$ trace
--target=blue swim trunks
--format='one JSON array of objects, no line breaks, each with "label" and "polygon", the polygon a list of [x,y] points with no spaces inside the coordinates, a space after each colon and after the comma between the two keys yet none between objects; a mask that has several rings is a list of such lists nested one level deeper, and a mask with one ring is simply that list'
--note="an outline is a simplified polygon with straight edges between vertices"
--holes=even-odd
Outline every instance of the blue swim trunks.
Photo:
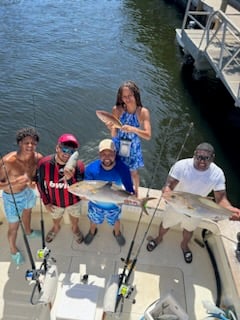
[{"label": "blue swim trunks", "polygon": [[[30,188],[27,188],[22,191],[18,193],[11,194],[5,193],[3,190],[2,195],[5,213],[6,218],[9,223],[15,223],[19,221],[19,216],[21,217],[24,209],[29,209],[33,208],[36,204],[36,194],[35,190]],[[17,210],[16,208],[17,205]]]},{"label": "blue swim trunks", "polygon": [[90,202],[88,204],[88,216],[91,221],[95,224],[99,224],[103,223],[105,217],[109,225],[114,226],[115,222],[119,220],[121,212],[121,208],[113,204],[107,204],[106,202],[105,206],[103,203],[99,204],[100,205]]}]

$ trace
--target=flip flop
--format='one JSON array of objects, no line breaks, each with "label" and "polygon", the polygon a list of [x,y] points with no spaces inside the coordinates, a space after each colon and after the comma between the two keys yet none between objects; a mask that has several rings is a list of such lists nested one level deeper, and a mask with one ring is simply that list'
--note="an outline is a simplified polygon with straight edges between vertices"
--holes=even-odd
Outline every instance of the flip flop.
[{"label": "flip flop", "polygon": [[53,241],[56,236],[56,233],[52,231],[49,231],[46,237],[46,242],[49,243]]},{"label": "flip flop", "polygon": [[153,239],[149,241],[146,248],[148,250],[146,251],[152,252],[158,245],[158,243]]},{"label": "flip flop", "polygon": [[190,250],[186,251],[185,251],[182,249],[185,262],[187,263],[191,263],[192,261],[193,256],[191,251]]},{"label": "flip flop", "polygon": [[84,241],[84,237],[82,233],[81,232],[80,230],[78,233],[74,234],[75,241],[79,244],[80,244]]}]

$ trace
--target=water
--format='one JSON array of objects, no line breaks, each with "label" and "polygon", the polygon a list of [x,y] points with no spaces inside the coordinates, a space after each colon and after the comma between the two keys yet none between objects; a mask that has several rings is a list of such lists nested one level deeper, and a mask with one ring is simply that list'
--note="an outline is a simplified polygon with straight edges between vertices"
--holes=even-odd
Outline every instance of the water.
[{"label": "water", "polygon": [[[234,121],[234,130],[239,128],[238,114],[231,98],[223,87],[213,78],[194,83],[189,72],[182,70],[182,55],[175,41],[175,28],[181,26],[184,13],[171,2],[160,0],[70,0],[66,1],[40,0],[0,0],[0,110],[1,154],[16,148],[15,137],[16,130],[25,126],[36,126],[40,135],[39,151],[45,154],[54,152],[58,136],[65,132],[70,132],[78,136],[81,146],[79,150],[81,158],[86,164],[97,157],[97,145],[101,139],[109,137],[109,132],[96,116],[95,111],[100,108],[110,112],[115,102],[117,89],[123,81],[130,79],[137,83],[141,91],[142,102],[151,112],[152,131],[153,135],[151,141],[143,141],[145,167],[141,172],[141,185],[162,188],[167,172],[181,150],[180,158],[191,156],[195,146],[202,141],[208,141],[215,146],[217,157],[216,161],[226,173],[229,197],[235,205],[240,206],[240,200],[238,195],[239,183],[239,174],[237,170],[239,147],[235,136],[225,144],[224,137],[230,126],[229,122],[222,124],[227,119]],[[192,121],[194,125],[193,129],[189,132]]]}]

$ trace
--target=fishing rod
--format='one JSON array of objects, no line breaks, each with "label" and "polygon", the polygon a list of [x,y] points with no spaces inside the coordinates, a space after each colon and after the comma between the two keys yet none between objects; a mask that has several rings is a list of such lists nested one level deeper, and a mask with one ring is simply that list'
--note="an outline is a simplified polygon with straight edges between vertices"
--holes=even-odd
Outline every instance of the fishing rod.
[{"label": "fishing rod", "polygon": [[[31,305],[42,304],[49,304],[50,310],[56,294],[57,288],[58,276],[58,272],[56,264],[56,259],[50,256],[51,250],[46,247],[45,240],[45,230],[43,216],[43,212],[41,198],[39,197],[41,217],[42,246],[42,248],[37,251],[37,257],[43,261],[40,266],[38,270],[27,270],[25,278],[29,281],[35,281],[35,285],[34,285],[30,299]],[[40,286],[39,294],[35,298],[36,290]]]},{"label": "fishing rod", "polygon": [[[38,250],[38,257],[44,259],[44,263],[40,266],[40,269],[36,269],[35,261],[34,261],[30,247],[21,217],[16,201],[13,191],[12,185],[10,181],[6,166],[2,156],[0,152],[0,154],[1,160],[8,184],[15,208],[18,218],[20,227],[21,227],[22,232],[24,241],[27,251],[31,266],[31,269],[26,271],[25,275],[25,279],[29,281],[35,281],[35,283],[30,299],[31,304],[36,304],[34,301],[34,297],[37,289],[38,291],[38,296],[40,299],[40,295],[44,297],[44,302],[48,302],[49,297],[53,296],[54,289],[50,288],[49,290],[52,294],[53,295],[47,294],[44,296],[44,292],[39,279],[40,279],[40,275],[45,275],[47,272],[47,264],[45,258],[46,260],[49,256],[50,252],[51,251],[46,248],[43,249],[45,250]],[[45,269],[44,272],[42,271],[43,265]],[[58,272],[56,270],[56,272],[54,274]]]},{"label": "fishing rod", "polygon": [[155,166],[154,165],[154,170],[151,178],[150,181],[147,191],[146,195],[147,197],[149,196],[149,192],[153,185],[153,183],[155,180],[156,175],[160,165],[160,161],[161,161],[164,148],[165,145],[167,141],[169,130],[171,126],[173,120],[172,117],[169,121],[166,131],[164,135],[164,140],[161,146],[160,152],[159,153],[158,160]]},{"label": "fishing rod", "polygon": [[[132,262],[130,260],[135,241],[139,227],[143,214],[143,208],[142,208],[132,240],[129,249],[126,259],[121,259],[124,263],[123,271],[122,272],[119,276],[118,288],[118,292],[116,300],[115,308],[114,312],[116,312],[118,308],[120,302],[121,300],[121,308],[120,312],[122,311],[124,300],[124,298],[129,298],[133,290],[133,287],[128,284],[130,277],[135,266],[137,262],[137,258],[140,252],[142,246],[145,239],[145,236],[142,240],[142,242],[138,249],[137,253],[135,257]],[[158,156],[158,161],[152,176],[150,185],[149,186],[147,192],[146,197],[149,198],[149,192],[155,176],[157,171],[160,164],[160,160],[162,156],[163,150],[163,148],[167,140],[168,135],[166,133],[164,142],[161,147],[160,154],[159,158]],[[170,127],[171,127],[172,119],[170,119],[167,129],[167,133],[168,132]],[[156,209],[151,219],[151,221],[152,221],[155,215],[156,210],[159,205],[161,198],[160,198],[159,202],[156,207]],[[126,272],[129,267],[129,271],[126,275]],[[135,300],[133,300],[133,303],[135,303]],[[150,228],[150,224],[149,226],[148,230]]]},{"label": "fishing rod", "polygon": [[128,279],[129,279],[128,275],[126,275],[127,268],[128,268],[130,264],[130,260],[135,241],[139,227],[141,219],[144,211],[142,207],[140,214],[135,230],[126,259],[121,259],[124,263],[123,271],[122,272],[119,276],[118,287],[118,292],[114,311],[116,312],[120,301],[122,301],[122,306],[123,304],[123,299],[124,297],[127,298],[132,290],[132,287],[127,285],[128,283]]},{"label": "fishing rod", "polygon": [[[129,271],[127,276],[126,274],[127,268],[128,268],[130,263],[130,259],[135,241],[144,210],[142,208],[135,230],[126,259],[121,259],[124,263],[123,271],[122,272],[119,277],[118,289],[119,291],[116,302],[115,307],[115,313],[117,309],[120,302],[121,300],[123,305],[123,297],[129,294],[129,293],[132,289],[127,287],[126,284],[127,284],[133,269],[137,261],[134,259],[132,263],[132,267]],[[150,181],[151,181],[148,188],[146,196],[148,199],[150,189],[156,175],[156,173],[160,164],[160,159],[162,158],[163,148],[167,140],[168,134],[166,134],[165,133],[165,138],[164,142],[161,147],[160,154],[158,158],[158,161]],[[171,126],[172,122],[172,118],[171,118],[168,124],[167,130],[166,132],[168,133],[169,129]]]},{"label": "fishing rod", "polygon": [[192,129],[194,125],[194,124],[192,121],[189,125],[189,128],[185,136],[185,138],[183,144],[182,144],[178,154],[175,161],[176,162],[179,160],[183,150],[185,146],[186,142],[190,135]]},{"label": "fishing rod", "polygon": [[[0,153],[2,168],[4,172],[6,181],[8,185],[18,219],[20,227],[21,228],[25,245],[30,262],[31,266],[31,269],[26,271],[25,275],[25,279],[29,281],[35,281],[35,283],[30,300],[31,304],[36,304],[34,301],[34,297],[37,290],[38,290],[38,299],[37,303],[48,303],[52,298],[55,294],[57,274],[56,266],[53,266],[47,270],[47,264],[45,259],[47,259],[49,255],[50,251],[46,248],[43,250],[38,250],[38,257],[44,259],[44,263],[41,265],[40,269],[36,269],[35,261],[34,261],[25,229],[17,203],[13,189],[12,184],[10,180],[7,168],[3,157],[1,153]],[[45,274],[45,278],[44,282],[40,281],[40,276]],[[42,270],[44,266],[44,271]]]},{"label": "fishing rod", "polygon": [[[143,213],[143,208],[142,210],[139,217],[137,226],[135,230],[134,236],[130,246],[126,260],[122,260],[125,262],[123,271],[120,275],[119,277],[118,290],[115,307],[115,313],[117,310],[120,302],[121,300],[121,305],[120,314],[122,311],[124,302],[124,298],[129,298],[134,289],[133,285],[129,285],[129,280],[132,273],[137,262],[138,257],[151,225],[157,211],[157,209],[162,199],[162,194],[161,194],[150,220],[150,221],[139,246],[136,254],[133,260],[131,261],[130,259],[133,248],[134,243]],[[130,267],[127,274],[126,273],[127,269],[130,265]],[[135,304],[135,299],[131,301]]]},{"label": "fishing rod", "polygon": [[[158,160],[155,166],[154,165],[154,170],[151,178],[147,192],[147,196],[149,196],[149,192],[152,187],[154,180],[155,182],[156,175],[160,165],[160,162],[162,158],[163,151],[167,141],[168,137],[169,130],[171,127],[172,121],[174,120],[170,119],[169,122],[169,123],[165,132],[164,138],[165,138],[161,146],[161,148],[159,154]],[[192,121],[189,125],[187,133],[186,132],[184,140],[177,155],[175,162],[179,160],[186,143],[187,140],[194,125]]]},{"label": "fishing rod", "polygon": [[[38,258],[43,260],[43,261],[38,270],[27,270],[25,276],[26,280],[31,281],[35,281],[35,285],[34,285],[30,299],[31,305],[35,305],[39,303],[39,299],[42,292],[42,286],[40,286],[41,288],[38,295],[37,299],[34,299],[36,292],[36,290],[40,284],[40,280],[39,280],[41,275],[46,275],[48,271],[49,267],[48,260],[49,259],[51,250],[48,249],[45,244],[45,230],[43,217],[43,213],[41,200],[39,197],[40,206],[41,218],[40,222],[41,222],[42,243],[42,249],[37,250],[37,256]],[[55,259],[52,258],[53,262],[56,262]]]},{"label": "fishing rod", "polygon": [[[156,205],[153,213],[146,229],[143,237],[136,254],[131,264],[130,259],[133,248],[134,243],[143,213],[143,209],[142,209],[133,238],[128,253],[125,263],[123,271],[119,277],[118,290],[115,307],[115,312],[116,312],[120,302],[122,300],[120,313],[123,307],[124,302],[124,298],[129,298],[133,290],[133,286],[129,285],[129,280],[132,273],[137,262],[138,257],[142,247],[157,211],[163,196],[162,192]],[[185,136],[184,141],[181,146],[180,150],[177,155],[175,162],[179,160],[187,140],[193,127],[192,121],[189,126],[188,130]],[[129,265],[130,265],[129,271],[126,276],[126,271]],[[168,129],[170,128],[171,120],[168,125]],[[150,186],[146,195],[149,196],[149,192]],[[158,167],[160,163],[160,159],[159,161],[156,167]],[[163,146],[161,149],[161,153],[162,155]],[[132,302],[135,303],[135,300]]]},{"label": "fishing rod", "polygon": [[27,237],[19,211],[16,201],[13,191],[12,185],[10,181],[7,169],[4,162],[2,154],[0,153],[1,160],[2,164],[8,184],[11,196],[12,196],[13,201],[16,212],[19,220],[19,224],[21,228],[25,245],[27,250],[27,252],[30,262],[32,270],[36,270],[36,266],[32,255],[29,243]]},{"label": "fishing rod", "polygon": [[[40,224],[41,228],[42,244],[42,249],[38,250],[37,255],[39,258],[43,258],[43,264],[45,272],[47,272],[47,259],[49,256],[50,251],[46,251],[45,234],[45,228],[43,216],[43,212],[42,203],[40,195],[39,194],[40,212]],[[32,95],[33,108],[34,114],[33,113],[34,121],[34,126],[37,131],[36,109],[35,98],[35,97],[36,96]],[[37,178],[38,180],[38,176],[37,174]]]},{"label": "fishing rod", "polygon": [[[55,279],[57,279],[57,270],[56,266],[52,264],[57,262],[52,256],[51,260],[51,264],[49,264],[49,260],[51,251],[46,247],[45,238],[45,228],[43,216],[43,211],[41,198],[39,195],[40,211],[41,216],[40,221],[42,241],[42,248],[37,251],[37,257],[43,261],[38,270],[34,269],[30,270],[27,270],[25,276],[26,280],[31,281],[35,281],[35,284],[33,288],[30,300],[31,304],[35,305],[39,303],[46,303],[44,304],[50,303],[54,294]],[[33,95],[34,119],[34,123],[35,129],[37,128],[36,115],[35,100]],[[45,276],[45,282],[42,282],[42,285],[40,285],[40,280],[39,280],[41,276]],[[39,294],[36,300],[34,298],[36,291],[40,286]],[[53,278],[50,280],[48,279]]]},{"label": "fishing rod", "polygon": [[[41,198],[39,197],[40,208],[41,220],[40,220],[42,236],[42,249],[44,250],[46,248],[45,235],[45,228],[43,216],[43,211]],[[43,262],[45,273],[47,270],[47,257],[46,253],[43,253],[43,257],[44,257]],[[42,257],[42,252],[41,254],[38,250],[38,256]],[[50,249],[49,252],[50,254]]]}]

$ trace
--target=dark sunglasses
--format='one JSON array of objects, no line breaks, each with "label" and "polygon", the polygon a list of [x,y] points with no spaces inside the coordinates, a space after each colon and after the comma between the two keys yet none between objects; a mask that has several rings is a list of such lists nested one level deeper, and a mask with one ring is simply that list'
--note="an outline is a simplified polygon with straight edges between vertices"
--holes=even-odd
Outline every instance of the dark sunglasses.
[{"label": "dark sunglasses", "polygon": [[211,156],[205,156],[199,155],[195,155],[196,160],[201,161],[210,161],[211,160]]},{"label": "dark sunglasses", "polygon": [[71,155],[76,151],[74,149],[63,146],[62,145],[61,149],[63,153],[66,153]]}]

